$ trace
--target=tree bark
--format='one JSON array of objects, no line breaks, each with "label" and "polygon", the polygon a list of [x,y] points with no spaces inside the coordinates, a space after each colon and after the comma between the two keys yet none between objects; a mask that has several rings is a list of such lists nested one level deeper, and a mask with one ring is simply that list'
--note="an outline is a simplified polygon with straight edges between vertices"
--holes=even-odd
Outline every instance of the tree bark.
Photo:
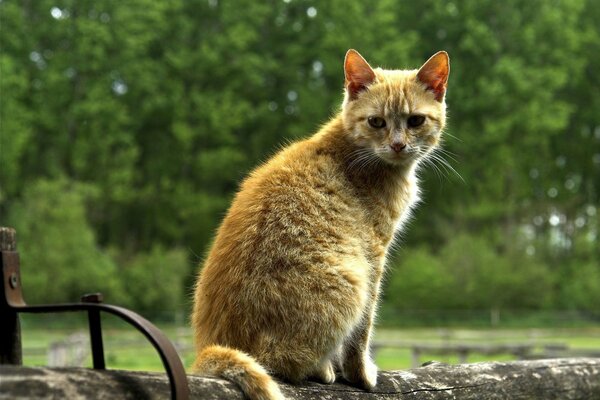
[{"label": "tree bark", "polygon": [[[289,400],[346,399],[459,399],[463,400],[498,399],[540,399],[547,400],[600,399],[600,358],[572,358],[566,359],[483,363],[456,365],[433,363],[426,366],[404,371],[380,372],[378,384],[372,392],[366,392],[339,382],[331,385],[307,382],[297,386],[281,383],[282,392]],[[133,399],[160,399],[169,398],[169,386],[165,374],[157,373],[110,370],[96,370],[81,368],[39,368],[8,366],[0,366],[0,399],[52,399],[56,398]],[[199,376],[189,376],[191,399],[245,399],[237,385],[223,379]]]}]

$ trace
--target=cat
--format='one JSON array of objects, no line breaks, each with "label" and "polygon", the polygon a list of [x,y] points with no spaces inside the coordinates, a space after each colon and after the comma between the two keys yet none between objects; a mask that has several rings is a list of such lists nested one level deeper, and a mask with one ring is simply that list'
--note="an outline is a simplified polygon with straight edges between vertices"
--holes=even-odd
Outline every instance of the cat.
[{"label": "cat", "polygon": [[418,70],[395,70],[373,69],[357,51],[350,49],[344,59],[345,91],[341,111],[310,138],[290,145],[254,171],[245,179],[220,227],[197,280],[192,318],[197,354],[192,368],[196,373],[220,376],[236,382],[251,400],[285,399],[271,375],[295,383],[310,377],[325,383],[333,383],[338,371],[352,384],[368,390],[376,386],[377,368],[370,356],[370,340],[388,248],[419,198],[416,168],[439,144],[446,117],[445,95],[449,71],[449,59],[446,52],[437,52]]}]

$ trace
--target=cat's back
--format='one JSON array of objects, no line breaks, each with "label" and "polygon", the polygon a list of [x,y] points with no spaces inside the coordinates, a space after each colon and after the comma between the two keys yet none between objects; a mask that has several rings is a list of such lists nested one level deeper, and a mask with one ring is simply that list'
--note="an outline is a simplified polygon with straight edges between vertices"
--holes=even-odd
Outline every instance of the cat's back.
[{"label": "cat's back", "polygon": [[[357,260],[364,260],[361,251],[366,218],[362,214],[355,195],[346,181],[342,164],[329,149],[332,149],[317,136],[288,146],[263,165],[254,170],[243,183],[218,231],[197,283],[194,322],[197,328],[197,343],[216,343],[229,344],[250,351],[264,319],[272,329],[274,322],[288,323],[285,310],[291,307],[298,311],[304,304],[310,309],[315,307],[305,296],[312,291],[322,292],[332,278],[330,266],[335,266],[337,259],[350,257]],[[270,305],[284,303],[291,302],[280,310]],[[243,333],[238,330],[242,325],[247,332]]]},{"label": "cat's back", "polygon": [[216,237],[212,253],[221,257],[228,255],[227,259],[235,257],[237,263],[252,260],[253,269],[272,264],[271,260],[259,258],[263,255],[272,258],[278,255],[287,257],[289,261],[296,253],[319,247],[319,251],[326,251],[328,241],[342,233],[361,217],[359,204],[351,186],[347,182],[343,162],[318,136],[290,145],[252,172],[242,184]]}]

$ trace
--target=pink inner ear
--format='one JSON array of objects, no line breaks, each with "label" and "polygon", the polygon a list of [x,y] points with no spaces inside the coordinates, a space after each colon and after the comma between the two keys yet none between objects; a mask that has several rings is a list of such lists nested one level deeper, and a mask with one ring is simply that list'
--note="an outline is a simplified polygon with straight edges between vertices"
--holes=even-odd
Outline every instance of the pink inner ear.
[{"label": "pink inner ear", "polygon": [[367,86],[373,82],[375,78],[374,73],[372,76],[368,75],[369,76],[353,76],[352,79],[348,79],[346,85],[352,99],[356,98],[359,92],[366,90]]},{"label": "pink inner ear", "polygon": [[428,77],[428,81],[426,83],[428,88],[434,92],[436,100],[441,101],[445,93],[446,87],[446,76],[435,75],[435,76]]},{"label": "pink inner ear", "polygon": [[447,75],[442,71],[419,71],[418,79],[426,85],[428,89],[434,92],[436,100],[441,101],[445,93],[447,80]]},{"label": "pink inner ear", "polygon": [[347,89],[350,95],[350,99],[355,99],[360,92],[366,89],[366,85],[358,83],[359,82],[348,82],[347,85]]},{"label": "pink inner ear", "polygon": [[446,52],[439,52],[433,56],[422,66],[417,75],[418,79],[427,86],[428,89],[433,91],[435,95],[435,98],[438,102],[442,100],[446,90],[449,69],[448,58]]}]

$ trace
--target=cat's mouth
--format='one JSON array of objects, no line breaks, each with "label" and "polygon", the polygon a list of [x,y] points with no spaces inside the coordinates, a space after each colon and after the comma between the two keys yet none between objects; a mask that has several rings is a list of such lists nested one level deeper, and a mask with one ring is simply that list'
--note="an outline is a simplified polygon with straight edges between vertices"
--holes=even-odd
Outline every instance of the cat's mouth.
[{"label": "cat's mouth", "polygon": [[379,158],[388,163],[395,165],[405,165],[414,162],[418,157],[418,152],[414,147],[407,145],[397,147],[399,146],[389,146],[376,152]]}]

